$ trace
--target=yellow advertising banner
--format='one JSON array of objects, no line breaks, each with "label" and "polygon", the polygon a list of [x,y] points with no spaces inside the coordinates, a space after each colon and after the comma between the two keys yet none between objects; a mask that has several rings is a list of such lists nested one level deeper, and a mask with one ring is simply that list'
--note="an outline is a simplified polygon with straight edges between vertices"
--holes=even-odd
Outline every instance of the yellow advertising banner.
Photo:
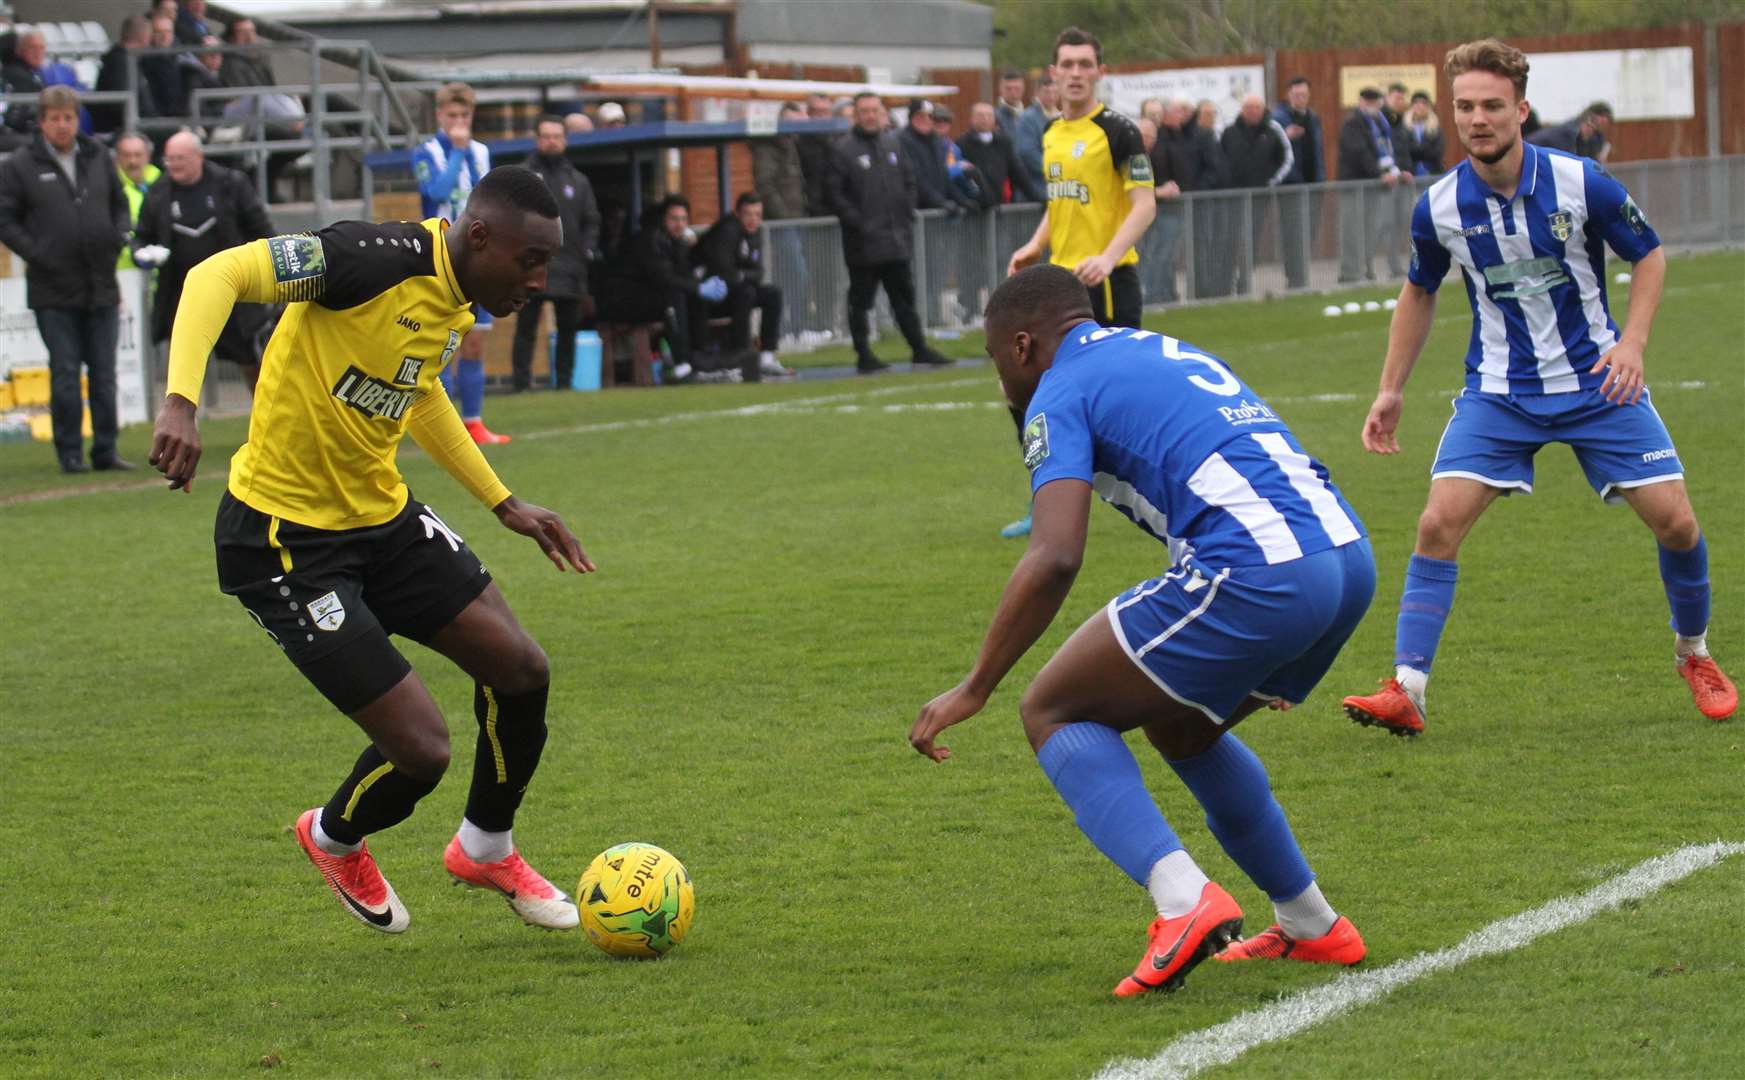
[{"label": "yellow advertising banner", "polygon": [[1421,90],[1435,99],[1437,91],[1435,66],[1430,64],[1402,64],[1398,65],[1361,65],[1340,67],[1340,103],[1343,108],[1355,107],[1359,101],[1359,92],[1366,87],[1373,87],[1384,93],[1390,84],[1397,82],[1406,85],[1408,94]]}]

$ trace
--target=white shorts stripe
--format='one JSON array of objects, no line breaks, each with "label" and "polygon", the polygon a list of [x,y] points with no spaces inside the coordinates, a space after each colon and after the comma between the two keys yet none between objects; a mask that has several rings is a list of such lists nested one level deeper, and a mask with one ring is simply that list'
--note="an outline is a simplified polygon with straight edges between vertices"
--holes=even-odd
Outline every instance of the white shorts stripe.
[{"label": "white shorts stripe", "polygon": [[1179,693],[1140,659],[1128,640],[1113,600],[1104,609],[1117,641],[1138,669],[1171,699],[1195,709],[1212,721],[1215,725],[1222,726],[1226,720],[1204,704],[1189,699]]},{"label": "white shorts stripe", "polygon": [[[1134,659],[1141,659],[1149,652],[1165,643],[1178,632],[1206,611],[1214,600],[1222,583],[1229,575],[1229,568],[1224,568],[1211,581],[1207,594],[1197,606],[1134,653]],[[1196,578],[1202,579],[1196,571]]]}]

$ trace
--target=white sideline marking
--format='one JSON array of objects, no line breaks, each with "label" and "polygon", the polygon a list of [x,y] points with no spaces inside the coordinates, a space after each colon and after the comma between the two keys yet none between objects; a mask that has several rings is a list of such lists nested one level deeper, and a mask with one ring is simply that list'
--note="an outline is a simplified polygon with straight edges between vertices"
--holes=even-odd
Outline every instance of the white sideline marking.
[{"label": "white sideline marking", "polygon": [[1745,842],[1718,842],[1686,846],[1647,860],[1580,895],[1561,898],[1478,929],[1454,946],[1399,961],[1377,970],[1344,973],[1325,985],[1296,993],[1263,1008],[1242,1013],[1223,1023],[1181,1036],[1151,1058],[1109,1061],[1093,1080],[1157,1080],[1188,1077],[1214,1066],[1230,1063],[1250,1049],[1291,1036],[1378,999],[1411,982],[1479,958],[1508,952],[1631,900],[1644,898],[1683,878],[1733,855],[1745,854]]}]

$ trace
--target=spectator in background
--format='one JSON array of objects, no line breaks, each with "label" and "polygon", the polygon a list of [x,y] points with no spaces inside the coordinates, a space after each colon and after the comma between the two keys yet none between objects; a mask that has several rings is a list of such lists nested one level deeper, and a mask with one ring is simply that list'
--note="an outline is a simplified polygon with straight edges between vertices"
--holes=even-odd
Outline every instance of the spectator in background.
[{"label": "spectator in background", "polygon": [[1219,120],[1219,113],[1216,103],[1210,99],[1202,99],[1197,105],[1195,113],[1195,124],[1213,136],[1218,137],[1221,133],[1221,126]]},{"label": "spectator in background", "polygon": [[1405,118],[1409,110],[1409,92],[1404,83],[1394,82],[1387,87],[1381,114],[1386,118],[1394,139],[1396,161],[1402,163],[1402,168],[1408,159],[1403,130]]},{"label": "spectator in background", "polygon": [[1162,127],[1164,108],[1164,101],[1160,98],[1147,98],[1140,102],[1138,113],[1139,119],[1147,119],[1151,121],[1154,130]]},{"label": "spectator in background", "polygon": [[[754,141],[751,146],[751,156],[753,183],[770,220],[783,220],[804,217],[807,212],[806,188],[807,182],[798,135],[778,133],[775,137]],[[790,103],[782,106],[778,121],[804,120],[804,113],[798,105]]]},{"label": "spectator in background", "polygon": [[[126,132],[116,138],[113,154],[116,163],[118,178],[127,201],[130,222],[136,229],[145,195],[161,174],[159,168],[151,163],[152,145],[145,136],[136,132]],[[131,269],[136,267],[130,247],[122,249],[117,262],[117,269]]]},{"label": "spectator in background", "polygon": [[829,187],[831,206],[838,219],[850,281],[848,291],[849,323],[859,374],[883,371],[889,366],[872,353],[870,342],[870,311],[878,289],[883,286],[894,316],[917,365],[943,365],[951,363],[928,346],[916,310],[911,262],[917,189],[914,173],[896,135],[884,129],[884,110],[879,95],[864,90],[854,98],[855,126],[833,143]]},{"label": "spectator in background", "polygon": [[[827,191],[830,156],[831,135],[818,133],[796,137],[796,146],[800,157],[803,180],[804,204],[803,216],[827,216],[831,213]],[[827,120],[832,118],[832,103],[827,94],[812,94],[807,98],[806,119]],[[766,198],[766,215],[773,220],[781,219],[768,201],[769,193],[760,189]]]},{"label": "spectator in background", "polygon": [[[1340,191],[1341,267],[1339,281],[1344,284],[1374,279],[1372,256],[1392,211],[1389,195],[1403,174],[1392,154],[1394,145],[1391,129],[1382,113],[1382,93],[1371,86],[1360,90],[1360,104],[1349,113],[1342,125],[1339,139],[1338,180],[1377,180],[1385,189],[1382,193],[1360,187]],[[1398,254],[1390,248],[1386,252],[1391,276],[1399,277]]]},{"label": "spectator in background", "polygon": [[270,59],[260,47],[260,40],[254,20],[243,15],[232,20],[226,27],[223,39],[226,44],[249,51],[226,53],[221,71],[221,81],[225,87],[240,88],[278,85]]},{"label": "spectator in background", "polygon": [[948,106],[940,105],[934,109],[934,137],[945,166],[948,187],[947,192],[964,210],[977,211],[995,205],[1000,201],[999,196],[989,191],[989,185],[972,163],[966,160],[953,134],[954,116]]},{"label": "spectator in background", "polygon": [[1011,140],[998,126],[997,107],[984,101],[972,105],[970,130],[959,143],[963,156],[980,174],[991,197],[990,206],[1005,202],[1041,202],[1041,193],[1030,189],[1029,180],[1019,162]]},{"label": "spectator in background", "polygon": [[215,37],[207,20],[207,0],[183,0],[174,16],[174,30],[176,41],[195,47],[204,44],[208,38]]},{"label": "spectator in background", "polygon": [[689,202],[683,195],[671,194],[644,211],[641,229],[626,242],[617,261],[608,265],[600,298],[601,317],[616,323],[662,323],[673,362],[672,377],[676,382],[694,379],[692,328],[706,321],[699,309],[701,302],[723,300],[727,294],[726,283],[715,276],[699,282],[691,271],[687,239],[689,231]]},{"label": "spectator in background", "polygon": [[[0,242],[26,262],[26,299],[49,355],[51,375],[51,415],[55,450],[63,473],[134,468],[116,455],[117,417],[115,363],[120,295],[114,267],[130,230],[127,203],[108,150],[78,131],[79,99],[72,87],[55,86],[42,90],[35,113],[41,120],[31,142],[0,161]],[[90,407],[94,433],[89,467],[82,457],[81,368],[88,375]]]},{"label": "spectator in background", "polygon": [[216,121],[223,117],[225,105],[224,100],[210,99],[199,101],[195,96],[197,91],[224,88],[221,73],[225,58],[217,48],[221,43],[217,37],[209,37],[199,51],[185,54],[183,58],[192,61],[182,65],[183,95],[191,114],[206,122]]},{"label": "spectator in background", "polygon": [[1045,72],[1038,81],[1035,99],[1020,119],[1015,147],[1030,189],[1045,192],[1046,188],[1042,159],[1044,131],[1053,120],[1059,117],[1058,90],[1051,75]]},{"label": "spectator in background", "polygon": [[1320,196],[1290,189],[1292,185],[1320,183],[1326,179],[1322,122],[1311,106],[1312,82],[1305,76],[1297,75],[1287,85],[1285,100],[1274,107],[1273,118],[1283,129],[1292,147],[1292,162],[1279,194],[1282,252],[1287,284],[1289,288],[1302,288],[1308,284],[1308,253],[1318,226]]},{"label": "spectator in background", "polygon": [[179,15],[179,3],[175,0],[152,0],[147,9],[148,18],[155,19],[161,17],[166,18],[170,21],[173,27]]},{"label": "spectator in background", "polygon": [[698,326],[693,329],[693,339],[700,340],[708,317],[726,313],[731,317],[729,347],[739,355],[750,350],[750,320],[753,309],[760,312],[758,371],[763,378],[791,377],[795,373],[777,360],[783,304],[782,292],[764,279],[762,240],[764,202],[756,191],[740,193],[732,214],[721,217],[703,235],[691,256],[706,278],[717,278],[726,283],[727,293],[724,299],[700,303]]},{"label": "spectator in background", "polygon": [[600,129],[606,129],[623,128],[628,124],[625,111],[621,104],[608,101],[599,106],[596,112],[596,126]]},{"label": "spectator in background", "polygon": [[547,263],[546,285],[517,313],[512,352],[512,386],[518,393],[532,387],[532,357],[544,303],[549,300],[553,307],[556,336],[553,370],[556,388],[569,389],[573,383],[576,333],[590,306],[588,268],[598,243],[601,217],[591,183],[566,155],[567,136],[563,119],[547,114],[535,121],[535,152],[524,164],[545,182],[558,206],[564,244]]},{"label": "spectator in background", "polygon": [[[188,115],[179,54],[158,54],[140,58],[138,68],[142,83],[149,87],[160,117],[180,117]],[[154,49],[169,48],[175,46],[174,17],[161,15],[151,17],[149,46]]]},{"label": "spectator in background", "polygon": [[[1264,98],[1256,92],[1244,96],[1238,116],[1222,133],[1220,145],[1228,165],[1231,188],[1273,188],[1280,184],[1289,172],[1293,161],[1291,144],[1283,128],[1268,114]],[[1259,257],[1265,225],[1274,199],[1257,195],[1248,199],[1250,251],[1246,267],[1240,260],[1232,259],[1236,289],[1239,294],[1250,293],[1252,281],[1248,274]]]},{"label": "spectator in background", "polygon": [[[837,100],[832,106],[831,115],[836,119],[846,121],[853,125],[856,121],[856,108],[852,99]],[[885,115],[881,101],[880,108],[881,119]]]},{"label": "spectator in background", "polygon": [[1412,95],[1411,105],[1404,124],[1410,174],[1417,176],[1436,176],[1443,172],[1444,142],[1438,119],[1429,95],[1421,90]]},{"label": "spectator in background", "polygon": [[569,113],[563,117],[563,124],[566,135],[588,134],[594,130],[594,122],[585,112],[577,111]]},{"label": "spectator in background", "polygon": [[[137,114],[142,120],[159,116],[159,108],[149,83],[141,76],[134,86],[129,77],[128,53],[144,48],[149,42],[151,34],[150,21],[140,14],[125,17],[120,26],[117,43],[104,53],[95,89],[105,92],[130,92],[134,95]],[[105,134],[121,130],[125,125],[126,110],[122,104],[98,104],[90,108],[94,130]]]},{"label": "spectator in background", "polygon": [[[205,160],[200,138],[184,130],[166,140],[163,156],[166,178],[153,186],[144,198],[131,247],[136,264],[158,269],[151,328],[153,342],[168,341],[187,275],[195,266],[221,251],[273,235],[273,226],[247,175]],[[261,360],[260,335],[270,311],[264,304],[236,303],[212,350],[218,358],[241,366],[252,394],[258,380]]]},{"label": "spectator in background", "polygon": [[[1155,234],[1155,254],[1160,265],[1150,281],[1158,282],[1159,290],[1151,294],[1164,303],[1174,303],[1180,299],[1175,280],[1175,263],[1186,217],[1181,197],[1184,193],[1218,189],[1223,183],[1223,153],[1210,133],[1190,122],[1194,106],[1186,97],[1176,97],[1164,102],[1163,122],[1150,155],[1153,168],[1158,215],[1148,233]],[[1194,203],[1195,242],[1189,256],[1195,260],[1195,295],[1205,295],[1209,284],[1208,255],[1212,242],[1213,207],[1203,200]]]},{"label": "spectator in background", "polygon": [[[87,90],[70,65],[48,59],[45,37],[38,31],[31,28],[17,35],[13,53],[0,67],[0,89],[9,94],[34,95],[51,86],[66,86],[77,92]],[[20,135],[28,136],[36,129],[36,111],[27,103],[14,103],[5,113],[5,124]],[[93,130],[89,114],[81,107],[79,111],[81,133],[90,134]]]},{"label": "spectator in background", "polygon": [[1596,101],[1588,106],[1575,118],[1562,124],[1541,128],[1533,133],[1528,140],[1533,143],[1585,157],[1604,163],[1609,157],[1610,146],[1607,135],[1614,118],[1612,107],[1605,101]]},{"label": "spectator in background", "polygon": [[1007,141],[1015,146],[1018,138],[1019,125],[1025,109],[1025,96],[1026,82],[1024,74],[1020,70],[1008,68],[1001,74],[998,91],[998,101],[995,105],[997,128],[1006,137]]},{"label": "spectator in background", "polygon": [[935,132],[933,117],[934,106],[931,102],[917,98],[910,102],[907,126],[898,139],[916,183],[918,209],[943,209],[960,214],[970,201],[958,193],[950,182],[945,161],[945,152]]},{"label": "spectator in background", "polygon": [[[465,83],[451,82],[443,85],[435,94],[437,133],[413,150],[413,172],[420,189],[423,218],[440,217],[452,222],[458,219],[474,186],[491,168],[490,154],[484,144],[472,139],[471,130],[476,97]],[[461,345],[457,361],[442,372],[442,382],[449,395],[458,399],[460,416],[474,442],[483,445],[506,443],[512,438],[489,431],[482,419],[485,380],[484,365],[484,335],[492,328],[493,318],[484,308],[474,304],[475,325]]]}]

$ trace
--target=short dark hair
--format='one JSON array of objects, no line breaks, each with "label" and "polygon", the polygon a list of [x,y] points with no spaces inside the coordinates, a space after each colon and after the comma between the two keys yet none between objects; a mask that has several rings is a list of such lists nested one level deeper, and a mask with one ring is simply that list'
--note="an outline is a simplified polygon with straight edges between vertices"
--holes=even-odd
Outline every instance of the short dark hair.
[{"label": "short dark hair", "polygon": [[1420,100],[1433,105],[1433,100],[1428,92],[1420,90],[1415,92],[1411,96],[1411,101],[1415,103]]},{"label": "short dark hair", "polygon": [[1001,72],[1000,79],[1003,81],[1015,79],[1023,80],[1025,77],[1024,73],[1018,69],[1008,68]]},{"label": "short dark hair", "polygon": [[1388,84],[1387,91],[1389,93],[1398,92],[1403,93],[1407,93],[1409,89],[1404,83],[1398,81]]},{"label": "short dark hair", "polygon": [[1615,119],[1612,107],[1608,102],[1602,100],[1592,102],[1583,110],[1582,119],[1590,119],[1596,116],[1602,116],[1609,120]]},{"label": "short dark hair", "polygon": [[536,133],[538,128],[546,124],[556,124],[563,128],[565,122],[563,118],[553,113],[543,113],[537,117],[534,127]]},{"label": "short dark hair", "polygon": [[1103,54],[1100,42],[1094,34],[1075,26],[1069,26],[1061,31],[1056,37],[1051,54],[1051,59],[1057,63],[1059,48],[1064,45],[1089,45],[1093,47],[1096,61],[1099,65],[1103,62]]},{"label": "short dark hair", "polygon": [[1287,84],[1287,89],[1299,85],[1312,85],[1311,80],[1305,75],[1299,74],[1292,77]]},{"label": "short dark hair", "polygon": [[1088,318],[1093,317],[1086,288],[1072,272],[1051,263],[1028,267],[1009,277],[994,290],[984,310],[984,328],[1014,318],[1026,318],[1025,325],[1081,314]]},{"label": "short dark hair", "polygon": [[70,110],[76,112],[79,108],[79,98],[77,92],[70,86],[58,84],[46,87],[40,92],[38,108],[44,112],[52,110]]},{"label": "short dark hair", "polygon": [[735,212],[749,205],[757,204],[761,205],[763,201],[759,193],[754,190],[748,190],[741,193],[735,201]]},{"label": "short dark hair", "polygon": [[1055,81],[1050,74],[1045,72],[1038,78],[1038,86],[1053,86]]},{"label": "short dark hair", "polygon": [[855,93],[852,100],[854,105],[858,106],[859,101],[869,97],[882,100],[882,96],[870,89],[864,89]]},{"label": "short dark hair", "polygon": [[256,25],[252,17],[239,14],[226,25],[223,37],[224,41],[234,43],[238,27],[244,23]]},{"label": "short dark hair", "polygon": [[684,194],[675,192],[669,194],[662,199],[658,205],[660,216],[664,217],[673,207],[683,207],[689,213],[691,206],[689,199]]},{"label": "short dark hair", "polygon": [[546,183],[539,175],[524,167],[516,165],[506,165],[494,168],[487,172],[472,189],[467,201],[469,210],[477,206],[498,207],[536,214],[553,220],[560,216],[559,206]]}]

